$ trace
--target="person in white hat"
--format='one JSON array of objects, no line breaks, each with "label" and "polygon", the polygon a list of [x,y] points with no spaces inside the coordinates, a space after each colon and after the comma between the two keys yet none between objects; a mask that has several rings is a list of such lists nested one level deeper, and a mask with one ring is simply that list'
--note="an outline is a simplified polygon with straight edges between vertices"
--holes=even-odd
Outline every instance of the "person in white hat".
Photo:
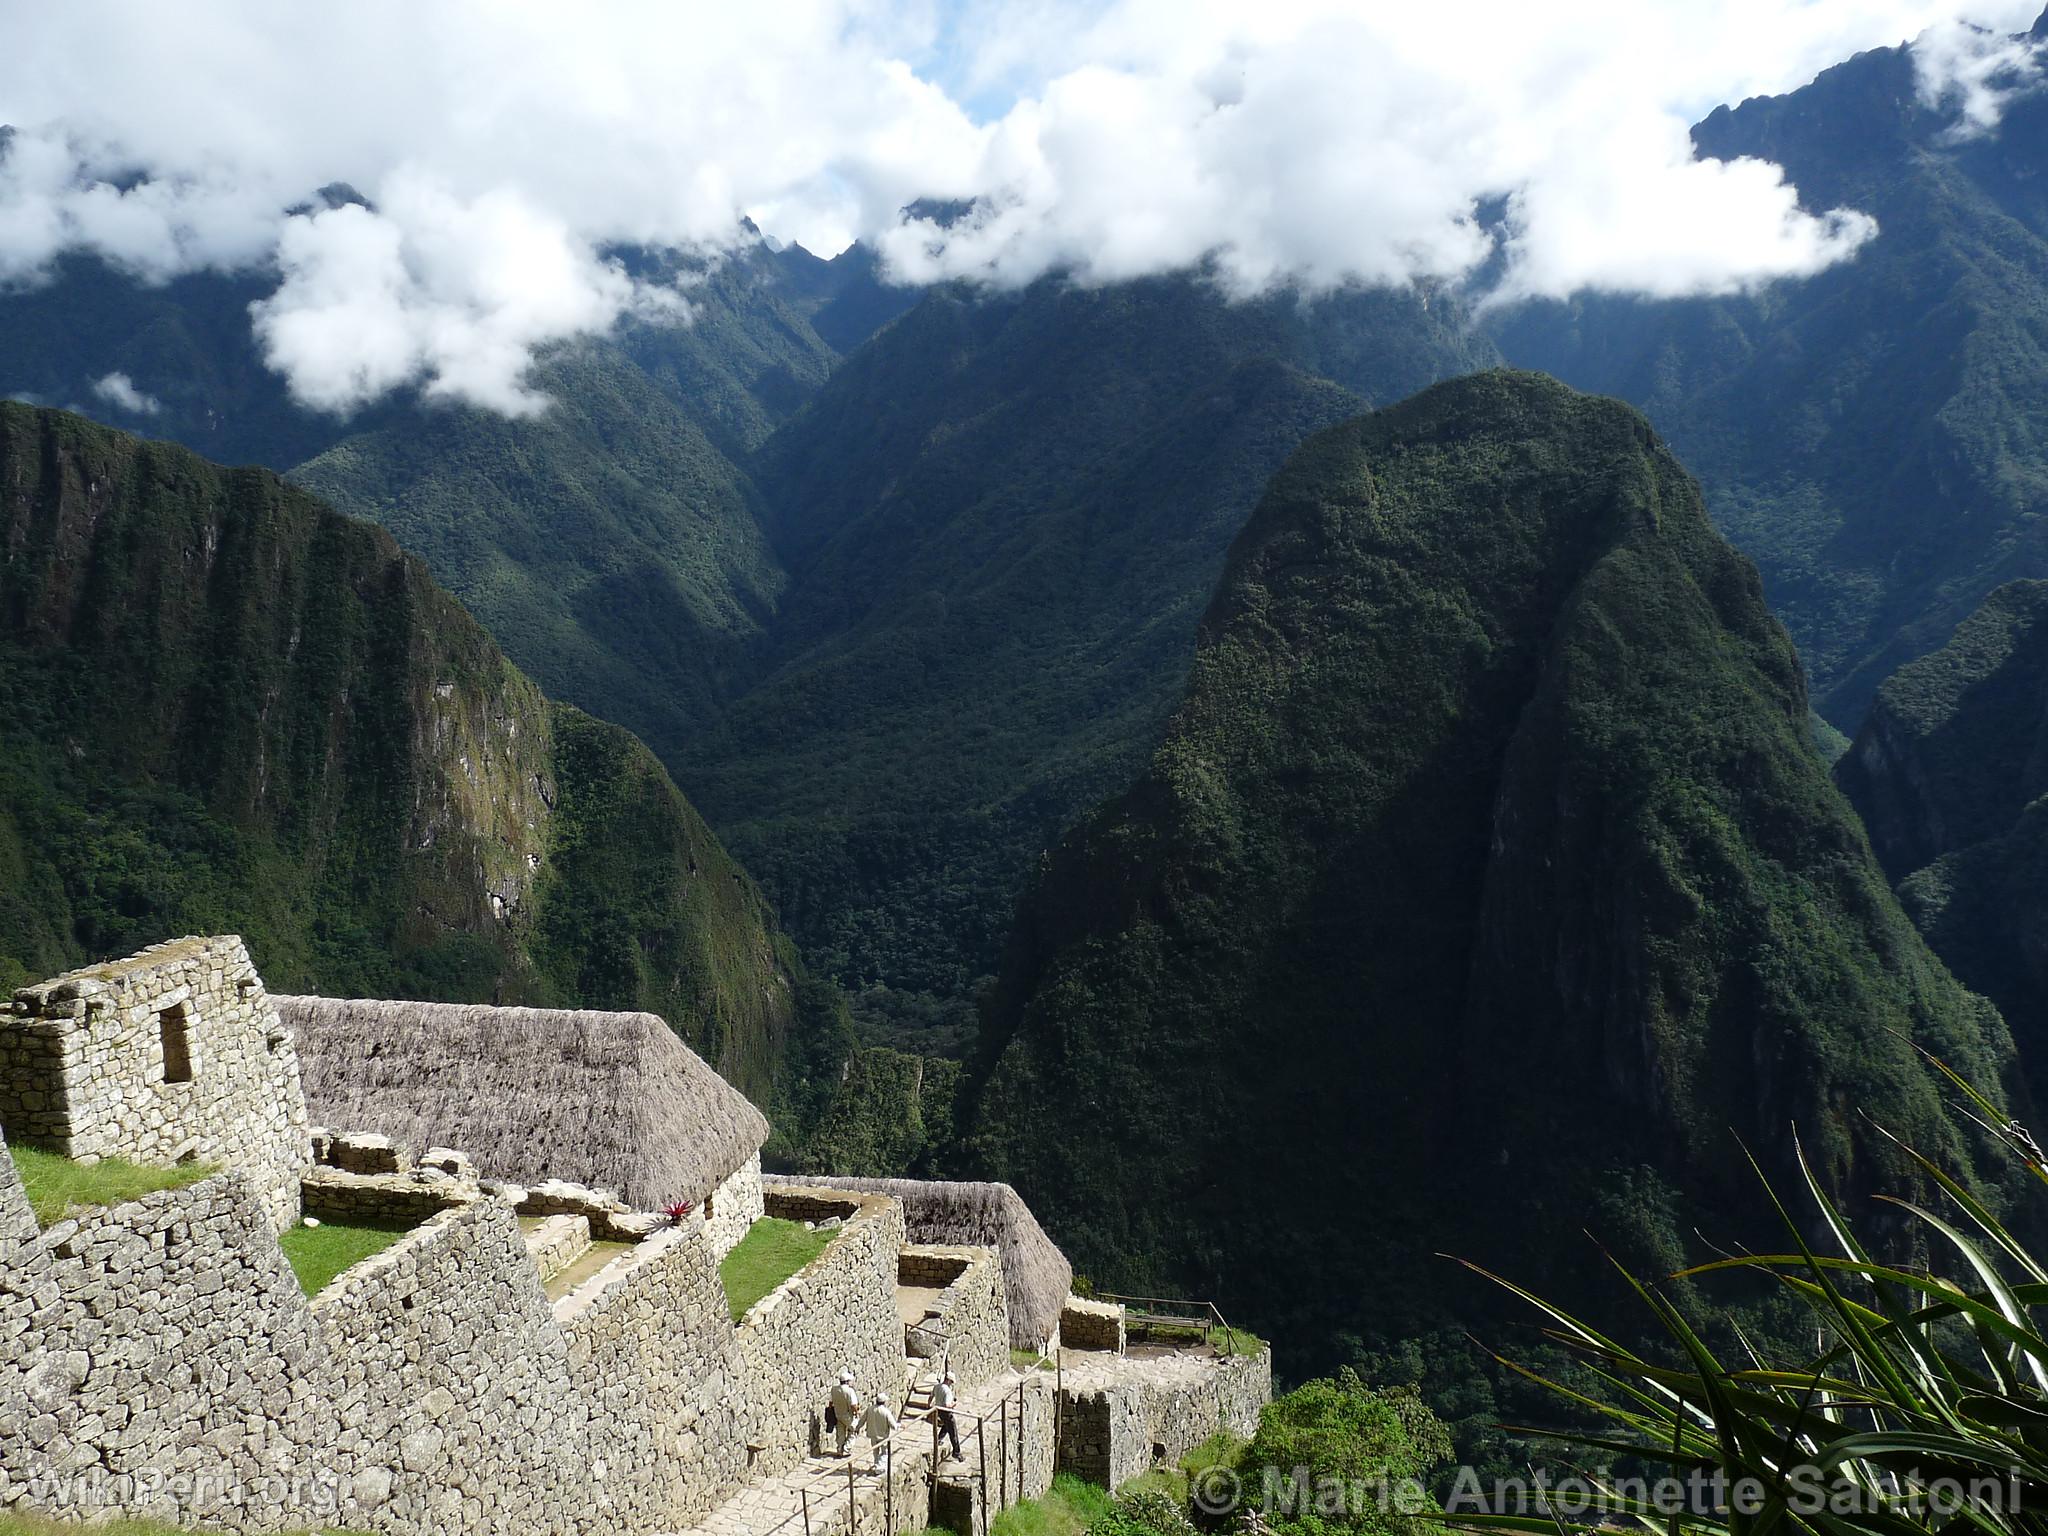
[{"label": "person in white hat", "polygon": [[950,1441],[953,1459],[962,1459],[962,1450],[954,1410],[959,1397],[954,1373],[950,1369],[945,1371],[931,1394],[932,1418],[936,1426]]},{"label": "person in white hat", "polygon": [[861,1405],[860,1397],[854,1385],[854,1374],[850,1368],[842,1368],[829,1397],[826,1411],[825,1426],[836,1434],[836,1454],[841,1457],[847,1456],[848,1442],[858,1427]]},{"label": "person in white hat", "polygon": [[870,1442],[872,1453],[878,1464],[884,1447],[897,1426],[897,1419],[888,1406],[888,1394],[879,1390],[875,1395],[873,1403],[862,1417],[860,1429]]}]

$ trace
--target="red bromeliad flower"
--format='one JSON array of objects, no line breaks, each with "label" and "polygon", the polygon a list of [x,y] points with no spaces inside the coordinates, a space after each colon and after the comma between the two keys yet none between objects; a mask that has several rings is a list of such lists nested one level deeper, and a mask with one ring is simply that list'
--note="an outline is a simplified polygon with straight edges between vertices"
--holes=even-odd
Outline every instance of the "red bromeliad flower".
[{"label": "red bromeliad flower", "polygon": [[672,1225],[679,1225],[696,1209],[693,1202],[679,1200],[669,1203],[665,1208],[665,1212]]}]

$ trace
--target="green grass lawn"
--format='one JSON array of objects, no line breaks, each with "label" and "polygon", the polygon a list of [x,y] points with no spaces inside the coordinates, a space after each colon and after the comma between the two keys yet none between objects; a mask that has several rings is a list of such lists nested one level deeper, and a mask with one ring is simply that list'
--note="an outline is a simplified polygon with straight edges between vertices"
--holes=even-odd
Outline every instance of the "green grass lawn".
[{"label": "green grass lawn", "polygon": [[828,1244],[834,1233],[807,1229],[801,1222],[765,1217],[756,1221],[720,1265],[732,1318],[737,1322],[753,1305],[818,1256]]},{"label": "green grass lawn", "polygon": [[218,1172],[218,1165],[193,1163],[169,1167],[146,1166],[109,1158],[93,1164],[81,1164],[54,1153],[24,1146],[10,1146],[8,1150],[22,1179],[38,1222],[46,1228],[63,1219],[70,1206],[100,1207],[121,1203],[151,1192],[183,1187]]},{"label": "green grass lawn", "polygon": [[1039,1498],[1021,1501],[997,1515],[991,1527],[991,1536],[1080,1536],[1111,1510],[1111,1496],[1105,1489],[1067,1473],[1058,1473],[1047,1493]]},{"label": "green grass lawn", "polygon": [[314,1296],[348,1267],[392,1245],[413,1228],[405,1226],[353,1225],[324,1221],[318,1227],[296,1226],[282,1235],[279,1242],[307,1297]]}]

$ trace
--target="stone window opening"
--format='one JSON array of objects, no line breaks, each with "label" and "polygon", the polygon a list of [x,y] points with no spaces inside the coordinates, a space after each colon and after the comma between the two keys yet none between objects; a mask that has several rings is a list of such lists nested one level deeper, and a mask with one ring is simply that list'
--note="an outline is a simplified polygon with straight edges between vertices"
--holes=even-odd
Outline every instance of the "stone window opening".
[{"label": "stone window opening", "polygon": [[160,1010],[157,1016],[162,1051],[163,1081],[168,1085],[194,1082],[194,1065],[191,1045],[189,1013],[182,1002]]}]

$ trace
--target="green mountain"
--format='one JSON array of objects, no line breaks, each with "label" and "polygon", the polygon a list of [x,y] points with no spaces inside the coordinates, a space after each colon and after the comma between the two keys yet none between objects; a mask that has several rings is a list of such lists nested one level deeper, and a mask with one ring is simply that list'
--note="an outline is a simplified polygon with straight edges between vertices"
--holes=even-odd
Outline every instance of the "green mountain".
[{"label": "green mountain", "polygon": [[1509,310],[1494,331],[1509,360],[1639,404],[1702,479],[1716,523],[1760,566],[1771,602],[1798,642],[1824,715],[1852,735],[1879,682],[1904,661],[1934,649],[1994,586],[2048,570],[2048,201],[2037,172],[2048,147],[2048,95],[2015,98],[1994,134],[1959,139],[1953,112],[1920,101],[1909,47],[1862,53],[1793,93],[1719,109],[1693,130],[1699,153],[1721,159],[1752,155],[1782,165],[1809,209],[1855,206],[1876,216],[1880,232],[1853,260],[1808,280],[1779,283],[1753,296],[1663,304],[1602,297]]},{"label": "green mountain", "polygon": [[1823,1177],[1845,1194],[1915,1182],[1873,1120],[1967,1171],[1983,1149],[1949,1115],[1910,1040],[1994,1085],[2011,1074],[2012,1048],[1996,1011],[1960,987],[1918,941],[1811,741],[1801,669],[1751,566],[1714,531],[1695,485],[1639,414],[1536,375],[1495,371],[1460,379],[1319,434],[1289,459],[1237,540],[1205,617],[1186,695],[1142,774],[1062,841],[1025,906],[984,1015],[984,1045],[956,1106],[962,1141],[939,1162],[1017,1184],[1083,1271],[1116,1289],[1214,1297],[1233,1320],[1276,1335],[1302,1370],[1349,1348],[1385,1370],[1427,1369],[1379,1351],[1499,1320],[1504,1300],[1435,1257],[1446,1250],[1488,1262],[1569,1303],[1603,1270],[1585,1230],[1654,1276],[1710,1243],[1771,1237],[1737,1135],[1775,1179],[1791,1178],[1793,1125]]},{"label": "green mountain", "polygon": [[1884,682],[1862,731],[1836,770],[1837,781],[1865,819],[1873,846],[1895,882],[1902,902],[1931,945],[1960,979],[1998,1004],[2014,1031],[2037,1098],[2048,1089],[2048,798],[2048,582],[2024,581],[2001,587],[1958,629],[1945,647],[1902,668]]},{"label": "green mountain", "polygon": [[1230,543],[1270,474],[1306,436],[1374,401],[1391,399],[1492,356],[1451,304],[1388,294],[1230,304],[1205,283],[1182,277],[1085,291],[1050,280],[1013,296],[935,290],[857,351],[751,461],[789,577],[754,680],[672,765],[738,856],[760,877],[814,962],[865,991],[866,1011],[907,1037],[950,1042],[977,978],[993,969],[1014,904],[1041,853],[1077,814],[1129,780],[1172,706],[1198,616]]},{"label": "green mountain", "polygon": [[549,691],[630,728],[671,763],[733,687],[784,586],[783,571],[761,532],[761,508],[751,483],[680,404],[616,342],[570,348],[537,368],[533,378],[556,402],[536,417],[513,419],[471,408],[426,409],[350,436],[290,472],[290,478],[342,510],[383,524],[474,612],[511,656]]},{"label": "green mountain", "polygon": [[141,441],[63,413],[0,403],[0,509],[9,557],[0,570],[0,976],[16,981],[188,931],[241,931],[272,986],[339,993],[655,1009],[747,1092],[766,1100],[784,1044],[830,1004],[806,984],[764,901],[644,746],[624,731],[547,700],[454,600],[380,528],[342,516],[262,469],[223,470],[180,448]]}]

